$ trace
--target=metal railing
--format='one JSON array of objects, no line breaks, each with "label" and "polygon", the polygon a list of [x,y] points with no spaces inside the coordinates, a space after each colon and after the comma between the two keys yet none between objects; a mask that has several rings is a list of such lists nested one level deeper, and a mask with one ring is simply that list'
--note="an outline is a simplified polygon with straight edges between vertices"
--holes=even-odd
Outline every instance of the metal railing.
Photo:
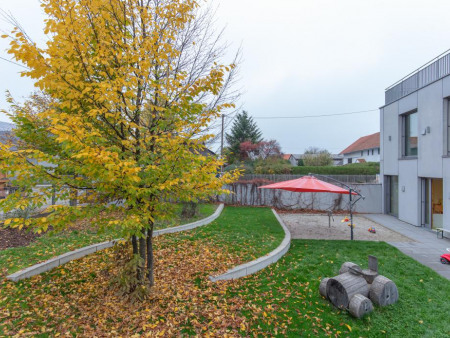
[{"label": "metal railing", "polygon": [[385,90],[385,105],[392,103],[440,79],[450,74],[450,49],[434,59],[430,61],[421,67],[409,74],[405,77],[392,85]]}]

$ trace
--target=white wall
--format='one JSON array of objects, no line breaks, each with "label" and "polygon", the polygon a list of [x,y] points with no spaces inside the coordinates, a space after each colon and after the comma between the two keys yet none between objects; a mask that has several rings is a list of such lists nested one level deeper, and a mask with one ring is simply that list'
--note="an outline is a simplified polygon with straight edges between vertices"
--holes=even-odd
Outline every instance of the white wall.
[{"label": "white wall", "polygon": [[398,105],[398,101],[383,108],[381,112],[383,115],[383,125],[381,129],[381,133],[382,141],[383,146],[381,150],[383,159],[383,165],[384,175],[391,175],[398,176],[399,141],[399,128]]},{"label": "white wall", "polygon": [[292,166],[298,166],[298,161],[295,157],[291,155],[288,161],[290,162]]},{"label": "white wall", "polygon": [[[344,164],[349,164],[348,160],[351,158],[352,159],[352,163],[356,163],[356,160],[360,159],[364,159],[367,162],[380,162],[380,155],[378,152],[379,148],[372,148],[370,149],[363,150],[363,155],[361,155],[361,151],[358,151],[350,153],[344,154]],[[373,156],[372,154],[372,150],[373,149]],[[380,152],[381,154],[381,149]],[[369,155],[368,153],[369,150]]]},{"label": "white wall", "polygon": [[420,226],[420,201],[420,188],[419,179],[417,173],[417,160],[401,160],[399,164],[399,213],[398,218],[401,220],[416,226]]},{"label": "white wall", "polygon": [[[447,99],[450,95],[450,76],[435,82],[391,104],[380,109],[381,119],[381,163],[382,183],[385,175],[399,175],[399,219],[417,226],[421,226],[421,178],[443,178],[444,192],[444,227],[450,230],[450,158],[447,154],[446,138],[447,112]],[[419,125],[418,154],[417,159],[401,159],[401,114],[417,109]],[[424,133],[426,127],[430,127],[430,132]]]},{"label": "white wall", "polygon": [[[422,89],[418,93],[419,141],[418,157],[419,159],[418,166],[418,173],[420,177],[442,178],[442,166],[443,144],[444,133],[443,130],[443,105],[444,99],[442,95],[442,81],[438,81]],[[428,125],[430,128],[430,134],[422,135]]]}]

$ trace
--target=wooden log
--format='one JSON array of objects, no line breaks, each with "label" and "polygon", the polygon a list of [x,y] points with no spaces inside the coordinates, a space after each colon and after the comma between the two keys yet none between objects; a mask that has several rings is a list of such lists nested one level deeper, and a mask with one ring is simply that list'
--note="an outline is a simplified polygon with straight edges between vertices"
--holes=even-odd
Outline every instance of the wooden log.
[{"label": "wooden log", "polygon": [[368,264],[369,270],[371,270],[377,272],[378,272],[378,261],[377,257],[369,255],[368,258]]},{"label": "wooden log", "polygon": [[368,269],[366,269],[362,271],[362,276],[366,279],[367,283],[372,284],[375,278],[379,275],[377,271],[372,270]]},{"label": "wooden log", "polygon": [[324,297],[328,299],[327,294],[327,284],[330,279],[331,278],[325,278],[321,280],[319,287],[319,293]]},{"label": "wooden log", "polygon": [[374,280],[370,288],[369,298],[377,305],[382,306],[386,306],[397,302],[399,296],[397,287],[395,283],[391,280],[379,274]]},{"label": "wooden log", "polygon": [[367,297],[369,293],[369,287],[363,276],[356,275],[349,272],[337,276],[329,280],[327,284],[327,294],[328,298],[332,303],[335,306],[342,309],[344,308],[348,308],[350,301],[355,294],[360,294]]},{"label": "wooden log", "polygon": [[354,317],[359,318],[360,318],[369,313],[373,311],[373,305],[370,299],[367,298],[360,294],[355,294],[352,298],[349,305],[349,311]]},{"label": "wooden log", "polygon": [[339,271],[339,274],[342,274],[350,272],[350,268],[352,268],[357,271],[361,272],[362,270],[358,265],[352,262],[346,262],[344,263],[343,263]]}]

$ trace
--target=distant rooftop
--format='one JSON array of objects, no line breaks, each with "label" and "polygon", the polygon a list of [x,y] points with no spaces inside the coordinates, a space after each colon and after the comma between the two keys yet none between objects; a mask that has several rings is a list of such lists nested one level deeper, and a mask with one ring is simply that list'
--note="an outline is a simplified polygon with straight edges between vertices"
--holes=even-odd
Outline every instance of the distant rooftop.
[{"label": "distant rooftop", "polygon": [[385,91],[385,105],[392,103],[444,77],[450,75],[450,49],[406,76],[389,87]]},{"label": "distant rooftop", "polygon": [[[292,154],[292,157],[293,155],[295,159],[304,159],[306,155],[306,154]],[[342,155],[338,154],[330,154],[332,158],[336,160],[338,159],[342,159],[343,157]],[[308,154],[310,156],[316,156],[319,154]],[[291,155],[290,153],[289,155]]]},{"label": "distant rooftop", "polygon": [[339,154],[345,154],[354,152],[361,151],[368,149],[376,148],[380,147],[380,132],[378,132],[373,134],[365,136],[360,138],[345,149]]}]

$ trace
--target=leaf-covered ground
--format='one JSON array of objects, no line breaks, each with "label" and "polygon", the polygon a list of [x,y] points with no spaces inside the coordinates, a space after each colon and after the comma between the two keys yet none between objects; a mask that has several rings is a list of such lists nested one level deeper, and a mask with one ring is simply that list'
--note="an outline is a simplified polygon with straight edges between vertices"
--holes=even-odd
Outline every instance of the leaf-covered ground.
[{"label": "leaf-covered ground", "polygon": [[[21,269],[38,263],[64,253],[93,244],[119,238],[117,232],[112,229],[99,233],[86,220],[81,220],[72,226],[67,230],[60,233],[54,233],[50,232],[43,235],[38,238],[28,246],[11,248],[4,250],[0,250],[0,271],[5,274],[11,274]],[[190,219],[182,219],[180,215],[181,213],[181,206],[176,206],[175,215],[170,221],[166,220],[157,223],[156,227],[161,228],[179,225],[189,223],[208,216],[215,212],[217,205],[211,204],[200,204],[198,214],[194,217]]]},{"label": "leaf-covered ground", "polygon": [[114,250],[110,249],[67,264],[48,273],[17,283],[2,281],[0,295],[0,335],[69,333],[92,336],[109,336],[140,334],[149,332],[153,335],[203,334],[208,333],[219,335],[246,333],[249,328],[249,319],[238,311],[244,306],[244,299],[238,295],[230,298],[229,285],[238,285],[244,281],[228,283],[211,283],[207,276],[222,272],[242,262],[267,253],[277,247],[282,240],[284,234],[270,209],[226,208],[221,217],[210,225],[191,232],[156,237],[156,284],[149,299],[142,303],[133,303],[119,295],[110,282],[117,273]]},{"label": "leaf-covered ground", "polygon": [[[207,336],[277,336],[426,337],[448,337],[450,333],[447,316],[450,311],[450,283],[428,268],[421,265],[385,243],[333,241],[295,240],[284,258],[257,274],[237,281],[211,283],[207,277],[269,252],[281,242],[284,234],[269,209],[256,208],[233,208],[227,207],[220,218],[210,225],[191,232],[158,237],[156,241],[156,285],[149,299],[141,303],[134,303],[119,296],[110,282],[117,271],[114,250],[105,251],[68,264],[43,275],[15,284],[2,279],[0,293],[0,335],[27,334],[47,336],[70,333],[81,336],[131,336],[135,335],[164,336],[196,335]],[[344,311],[337,310],[318,294],[318,286],[321,278],[335,276],[343,262],[352,261],[366,267],[369,253],[378,256],[380,273],[395,281],[399,289],[400,299],[397,304],[384,308],[376,307],[373,313],[360,320],[353,319]]]}]

